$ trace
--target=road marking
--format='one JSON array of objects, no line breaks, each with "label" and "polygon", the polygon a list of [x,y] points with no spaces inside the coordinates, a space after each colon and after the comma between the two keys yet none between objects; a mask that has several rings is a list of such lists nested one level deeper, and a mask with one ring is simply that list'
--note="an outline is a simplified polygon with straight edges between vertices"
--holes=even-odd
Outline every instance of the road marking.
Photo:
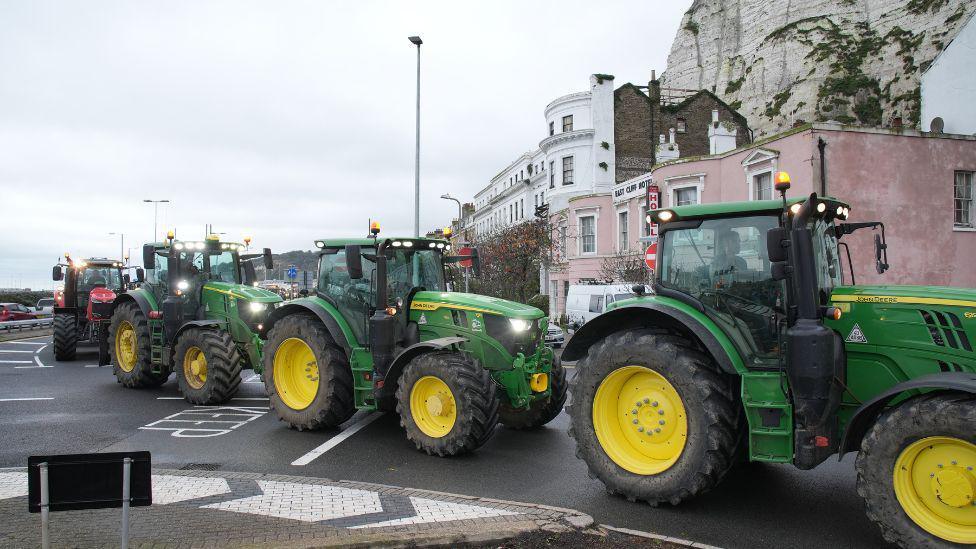
[{"label": "road marking", "polygon": [[83,366],[86,368],[97,368],[101,366],[97,364],[96,364],[90,364]]},{"label": "road marking", "polygon": [[48,345],[49,344],[45,344],[34,352],[36,353],[34,354],[38,354],[45,349]]},{"label": "road marking", "polygon": [[[267,401],[270,399],[267,397],[236,397],[229,400],[244,401]],[[184,400],[184,397],[166,396],[161,397],[157,397],[158,400]]]},{"label": "road marking", "polygon": [[632,529],[615,527],[605,524],[601,524],[600,527],[605,529],[622,533],[634,536],[663,541],[683,546],[699,549],[723,549],[719,547],[689,540]]},{"label": "road marking", "polygon": [[[33,362],[29,360],[24,361],[20,360],[0,360],[0,364],[30,364]],[[33,367],[35,366],[31,366],[29,367]]]},{"label": "road marking", "polygon": [[0,349],[0,353],[33,353],[36,351],[28,350],[16,350]]},{"label": "road marking", "polygon": [[263,383],[260,378],[260,374],[253,374],[247,378],[242,381],[245,383]]},{"label": "road marking", "polygon": [[379,418],[382,414],[377,412],[373,412],[366,415],[349,427],[319,446],[292,462],[291,465],[296,466],[304,466],[316,459],[374,421]]},{"label": "road marking", "polygon": [[[16,369],[21,369],[44,368],[53,368],[53,366],[46,365],[41,362],[38,356],[33,356],[36,366],[15,366]],[[30,363],[30,361],[5,361],[10,363]],[[0,363],[4,362],[4,361],[0,361]]]},{"label": "road marking", "polygon": [[26,401],[37,401],[50,400],[54,400],[54,397],[35,397],[31,398],[0,398],[0,402]]},{"label": "road marking", "polygon": [[45,346],[49,344],[45,342],[39,342],[17,341],[7,341],[5,342],[0,342],[0,344],[8,344],[31,345],[41,345]]},{"label": "road marking", "polygon": [[[203,438],[219,436],[233,432],[234,430],[255,420],[267,413],[269,408],[253,406],[247,407],[195,406],[194,408],[176,413],[138,428],[148,430],[170,431],[171,436],[179,438]],[[213,427],[199,427],[211,423]]]}]

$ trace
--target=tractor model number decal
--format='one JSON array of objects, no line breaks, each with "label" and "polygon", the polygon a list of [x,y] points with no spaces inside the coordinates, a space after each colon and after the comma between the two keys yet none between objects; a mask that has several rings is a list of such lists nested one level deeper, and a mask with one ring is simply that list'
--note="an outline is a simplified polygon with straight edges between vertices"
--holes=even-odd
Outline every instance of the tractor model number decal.
[{"label": "tractor model number decal", "polygon": [[976,318],[976,312],[965,312],[964,314],[965,318]]},{"label": "tractor model number decal", "polygon": [[867,339],[863,332],[857,323],[855,323],[850,333],[847,337],[845,341],[852,343],[868,343]]}]

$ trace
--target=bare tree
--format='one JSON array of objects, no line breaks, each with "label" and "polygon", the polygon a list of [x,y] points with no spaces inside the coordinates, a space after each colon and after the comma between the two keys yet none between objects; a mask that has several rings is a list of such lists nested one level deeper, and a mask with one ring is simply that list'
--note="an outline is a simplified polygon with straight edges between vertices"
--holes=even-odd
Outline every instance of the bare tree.
[{"label": "bare tree", "polygon": [[649,276],[649,272],[644,262],[643,254],[639,252],[618,252],[613,255],[605,258],[601,264],[600,277],[609,282],[627,284],[643,284],[648,282]]}]

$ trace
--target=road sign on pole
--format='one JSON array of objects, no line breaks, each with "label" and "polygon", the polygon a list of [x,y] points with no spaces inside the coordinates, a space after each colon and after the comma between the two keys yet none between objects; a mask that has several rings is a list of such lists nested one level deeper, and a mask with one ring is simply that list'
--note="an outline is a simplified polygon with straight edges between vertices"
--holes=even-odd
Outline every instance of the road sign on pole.
[{"label": "road sign on pole", "polygon": [[297,268],[294,266],[290,266],[287,271],[287,275],[289,279],[293,279],[297,278]]},{"label": "road sign on pole", "polygon": [[656,257],[657,243],[655,242],[649,245],[645,251],[645,257],[644,261],[647,268],[653,271],[656,265]]}]

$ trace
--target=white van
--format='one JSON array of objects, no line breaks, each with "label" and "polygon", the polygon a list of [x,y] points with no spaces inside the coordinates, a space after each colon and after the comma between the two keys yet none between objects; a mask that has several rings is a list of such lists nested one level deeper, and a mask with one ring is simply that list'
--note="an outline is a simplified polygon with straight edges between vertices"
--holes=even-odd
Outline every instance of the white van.
[{"label": "white van", "polygon": [[566,301],[566,312],[568,323],[572,326],[577,327],[582,325],[605,311],[607,306],[613,302],[633,297],[632,285],[626,284],[608,284],[604,285],[588,284],[570,285]]}]

